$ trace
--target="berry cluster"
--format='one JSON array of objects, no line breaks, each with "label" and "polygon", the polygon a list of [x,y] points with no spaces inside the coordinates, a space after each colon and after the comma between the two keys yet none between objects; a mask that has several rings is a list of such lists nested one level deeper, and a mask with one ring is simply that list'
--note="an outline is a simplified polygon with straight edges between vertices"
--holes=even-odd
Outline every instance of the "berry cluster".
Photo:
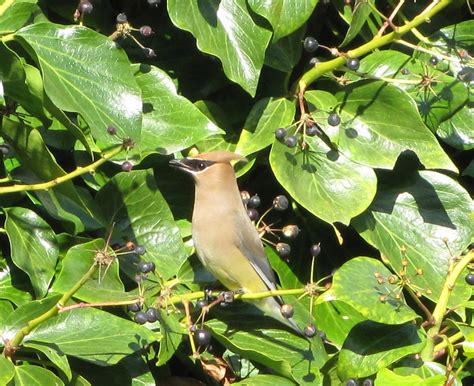
[{"label": "berry cluster", "polygon": [[147,308],[146,310],[142,310],[142,304],[138,302],[138,303],[131,304],[127,306],[127,309],[131,312],[135,313],[134,318],[135,322],[139,324],[144,324],[147,322],[152,323],[157,321],[158,319],[158,312],[156,308],[152,307]]},{"label": "berry cluster", "polygon": [[351,378],[346,381],[345,386],[372,386],[374,385],[374,381],[372,379],[368,378],[364,379],[362,383],[359,383],[358,380]]}]

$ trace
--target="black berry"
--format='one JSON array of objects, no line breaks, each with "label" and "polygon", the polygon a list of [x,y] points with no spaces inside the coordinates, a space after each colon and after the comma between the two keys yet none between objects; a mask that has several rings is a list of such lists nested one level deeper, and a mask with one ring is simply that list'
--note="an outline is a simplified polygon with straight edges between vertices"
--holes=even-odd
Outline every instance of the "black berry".
[{"label": "black berry", "polygon": [[251,196],[250,195],[248,191],[242,191],[240,192],[242,201],[244,205],[247,205],[249,202]]},{"label": "black berry", "polygon": [[134,250],[135,253],[139,255],[144,255],[146,251],[145,247],[138,245],[137,245]]},{"label": "black berry", "polygon": [[358,59],[356,58],[349,58],[346,63],[347,68],[354,71],[358,70],[360,63]]},{"label": "black berry", "polygon": [[306,37],[303,43],[304,50],[311,53],[315,51],[319,48],[319,44],[317,40],[313,37]]},{"label": "black berry", "polygon": [[145,47],[143,50],[146,57],[149,58],[153,58],[157,56],[154,50],[150,48]]},{"label": "black berry", "polygon": [[357,380],[353,379],[348,379],[346,382],[345,386],[358,386],[358,384]]},{"label": "black berry", "polygon": [[107,133],[111,135],[115,135],[117,134],[117,130],[116,127],[112,126],[109,126],[107,129]]},{"label": "black berry", "polygon": [[311,256],[315,257],[319,255],[321,251],[320,243],[319,243],[311,246],[310,250]]},{"label": "black berry", "polygon": [[311,66],[314,66],[319,63],[320,63],[320,60],[318,58],[314,57],[310,59],[308,63],[310,67]]},{"label": "black berry", "polygon": [[292,305],[288,304],[283,304],[280,309],[282,316],[288,319],[289,318],[293,317],[294,313],[294,309]]},{"label": "black berry", "polygon": [[198,300],[196,304],[198,308],[202,308],[201,309],[207,306],[208,305],[208,301],[204,299],[199,299],[201,300]]},{"label": "black berry", "polygon": [[150,26],[145,25],[145,26],[140,27],[140,34],[145,37],[149,37],[149,36],[153,35],[154,31],[153,30]]},{"label": "black berry", "polygon": [[153,271],[155,270],[155,266],[153,262],[149,262],[141,261],[138,264],[138,268],[140,272],[144,273],[148,273]]},{"label": "black berry", "polygon": [[256,208],[260,205],[261,201],[260,197],[257,195],[255,195],[251,197],[248,203],[248,206],[252,208]]},{"label": "black berry", "polygon": [[281,258],[286,258],[290,255],[291,251],[291,248],[289,244],[285,243],[277,243],[276,246],[276,250],[278,254]]},{"label": "black berry", "polygon": [[93,10],[93,6],[91,2],[87,0],[81,0],[77,8],[81,14],[90,14]]},{"label": "black berry", "polygon": [[374,384],[372,379],[368,378],[364,380],[362,384],[364,386],[373,386],[373,384]]},{"label": "black berry", "polygon": [[116,18],[117,23],[124,24],[122,23],[127,23],[128,20],[126,14],[122,13],[119,13]]},{"label": "black berry", "polygon": [[131,312],[137,312],[141,310],[141,304],[139,303],[135,303],[133,304],[129,304],[127,307],[127,309]]},{"label": "black berry", "polygon": [[296,146],[297,144],[297,140],[296,136],[292,135],[290,136],[289,136],[284,139],[284,143],[287,147],[292,148]]},{"label": "black berry", "polygon": [[289,202],[286,196],[282,195],[278,195],[280,196],[276,196],[273,201],[273,208],[278,211],[283,211],[287,209],[289,205]]},{"label": "black berry", "polygon": [[133,164],[131,162],[127,161],[126,161],[122,163],[121,167],[123,171],[130,172],[133,168]]},{"label": "black berry", "polygon": [[249,208],[248,210],[247,208],[247,213],[251,221],[255,221],[258,220],[259,216],[259,214],[257,210],[253,208]]},{"label": "black berry", "polygon": [[471,272],[466,275],[465,280],[469,285],[474,285],[474,273],[472,272]]},{"label": "black berry", "polygon": [[137,283],[139,283],[143,281],[147,280],[147,275],[145,274],[139,273],[134,276],[134,281]]},{"label": "black berry", "polygon": [[286,225],[286,226],[282,228],[282,235],[288,239],[293,239],[297,237],[299,233],[299,229],[297,225]]},{"label": "black berry", "polygon": [[311,137],[317,135],[321,135],[322,133],[320,129],[315,125],[313,125],[306,128],[306,135],[310,136]]},{"label": "black berry", "polygon": [[211,338],[209,331],[203,329],[199,329],[195,331],[194,335],[196,343],[200,346],[208,346],[210,342]]},{"label": "black berry", "polygon": [[282,128],[279,128],[275,130],[275,137],[280,140],[284,139],[287,133],[286,129]]},{"label": "black berry", "polygon": [[317,331],[316,327],[312,324],[307,324],[309,325],[306,325],[303,331],[305,336],[309,337],[310,338],[314,337],[316,335]]},{"label": "black berry", "polygon": [[136,313],[134,317],[135,322],[139,324],[145,324],[147,321],[147,316],[145,312],[141,311],[140,311]]},{"label": "black berry", "polygon": [[328,124],[332,126],[336,126],[340,124],[341,120],[339,115],[337,113],[333,112],[331,113],[330,113],[327,120]]},{"label": "black berry", "polygon": [[147,321],[151,323],[152,323],[158,320],[158,312],[156,308],[152,307],[151,307],[147,309],[146,313]]},{"label": "black berry", "polygon": [[437,65],[439,61],[437,60],[439,59],[434,56],[431,56],[429,60],[429,63],[434,66],[436,66]]}]

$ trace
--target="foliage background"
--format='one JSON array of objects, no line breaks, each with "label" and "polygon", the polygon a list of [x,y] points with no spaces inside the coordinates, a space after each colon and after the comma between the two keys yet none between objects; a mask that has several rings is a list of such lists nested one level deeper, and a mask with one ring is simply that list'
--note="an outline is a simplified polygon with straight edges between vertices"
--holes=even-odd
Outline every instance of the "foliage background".
[{"label": "foliage background", "polygon": [[[381,385],[416,385],[470,384],[474,341],[472,287],[464,279],[472,266],[472,201],[469,193],[474,175],[472,115],[473,27],[466,1],[327,1],[307,0],[133,1],[93,0],[93,12],[73,20],[78,1],[0,0],[0,32],[1,184],[0,329],[1,335],[0,384],[167,384],[236,383],[248,385],[291,384],[338,385],[370,379]],[[295,307],[295,319],[301,327],[314,322],[320,332],[309,341],[258,315],[243,301],[213,309],[204,327],[212,332],[212,346],[197,358],[192,355],[192,333],[187,330],[182,300],[198,300],[212,280],[195,259],[190,239],[193,182],[168,168],[169,158],[224,148],[247,156],[249,162],[238,170],[240,188],[261,196],[263,212],[277,194],[287,194],[292,204],[289,212],[268,214],[265,223],[297,224],[301,230],[287,263],[268,245],[267,254],[278,275],[285,300]],[[139,326],[125,305],[138,302],[159,308],[159,321]],[[152,26],[152,37],[127,29],[143,46],[154,49],[154,58],[130,37],[118,36],[116,15],[126,13],[130,27]],[[135,280],[139,260],[153,261],[157,270],[138,285]],[[275,129],[285,127],[301,141],[294,149],[275,139]],[[304,36],[315,36],[322,45],[339,50],[337,55],[321,46],[313,55],[302,50]],[[308,296],[305,284],[312,281],[310,246],[320,242],[322,250],[316,261],[312,296]],[[111,249],[129,242],[147,247],[144,257],[123,249],[117,256]],[[320,135],[306,136],[307,118],[317,122]],[[355,71],[345,67],[346,57],[359,57],[361,66]],[[334,127],[326,123],[330,112],[338,112],[342,123]],[[383,22],[399,4],[393,18],[398,34]],[[125,161],[134,164],[129,173],[121,168]],[[196,321],[199,309],[190,314]],[[107,133],[114,126],[118,135]]]}]

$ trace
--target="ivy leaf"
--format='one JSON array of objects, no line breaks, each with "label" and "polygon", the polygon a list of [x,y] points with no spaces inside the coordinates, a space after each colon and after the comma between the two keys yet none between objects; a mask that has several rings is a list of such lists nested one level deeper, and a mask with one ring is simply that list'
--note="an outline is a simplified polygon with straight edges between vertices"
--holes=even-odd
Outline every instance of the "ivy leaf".
[{"label": "ivy leaf", "polygon": [[[35,1],[16,0],[9,6],[5,9],[0,9],[0,35],[5,35],[14,32],[21,27],[26,24],[31,17],[34,11],[39,10],[38,6],[37,6]],[[2,1],[1,7],[4,8],[6,4]]]},{"label": "ivy leaf", "polygon": [[23,345],[26,347],[29,347],[42,353],[59,369],[60,369],[69,381],[73,380],[72,379],[72,374],[70,366],[66,355],[63,353],[57,350],[52,346],[48,344],[43,344],[36,342],[29,342]]},{"label": "ivy leaf", "polygon": [[105,36],[83,26],[63,26],[51,23],[38,23],[23,28],[15,33],[15,38],[28,50],[33,52],[43,72],[45,91],[54,104],[62,110],[81,113],[102,149],[118,141],[107,133],[107,127],[112,126],[116,127],[120,136],[132,138],[136,143],[140,144],[142,102],[138,86],[133,76],[127,56],[116,44]]},{"label": "ivy leaf", "polygon": [[134,67],[137,71],[135,77],[142,91],[144,107],[141,151],[143,156],[155,151],[164,154],[170,154],[186,148],[212,135],[224,133],[214,124],[188,100],[177,93],[176,87],[169,76],[163,71],[154,66],[148,67],[143,65]]},{"label": "ivy leaf", "polygon": [[271,37],[271,32],[257,25],[247,9],[246,0],[224,0],[218,1],[214,0],[195,2],[184,2],[177,0],[171,0],[167,2],[169,16],[176,26],[192,33],[196,37],[198,47],[201,51],[216,56],[221,60],[225,74],[231,80],[237,83],[253,97],[255,94],[267,46]]},{"label": "ivy leaf", "polygon": [[444,386],[446,378],[444,375],[436,375],[425,379],[415,374],[406,376],[402,375],[399,375],[392,371],[386,368],[382,368],[377,374],[376,383],[383,384],[387,384],[401,386]]},{"label": "ivy leaf", "polygon": [[296,2],[291,0],[273,0],[267,1],[249,0],[248,2],[253,11],[267,19],[270,23],[273,29],[273,41],[275,42],[295,31],[304,24],[311,15],[319,0],[301,0]]},{"label": "ivy leaf", "polygon": [[[407,274],[416,291],[434,301],[438,299],[446,278],[452,256],[459,256],[471,241],[473,233],[472,215],[473,211],[472,201],[467,191],[449,177],[433,171],[422,171],[406,176],[404,180],[396,181],[391,174],[387,174],[382,180],[375,200],[369,210],[354,220],[352,224],[365,240],[380,250],[396,272],[403,270],[403,260],[408,261]],[[461,280],[456,285],[449,298],[449,307],[454,308],[470,298],[472,290],[468,284]]]},{"label": "ivy leaf", "polygon": [[15,371],[15,367],[11,361],[4,356],[0,356],[0,384],[7,385],[10,380],[14,377]]},{"label": "ivy leaf", "polygon": [[353,11],[349,28],[342,43],[341,42],[340,47],[343,47],[350,43],[359,33],[362,28],[368,20],[369,16],[372,12],[373,0],[356,0]]},{"label": "ivy leaf", "polygon": [[265,59],[265,65],[286,73],[290,73],[297,64],[301,58],[302,48],[302,41],[304,36],[305,30],[303,27],[275,42],[271,42],[267,49]]},{"label": "ivy leaf", "polygon": [[60,386],[64,385],[60,378],[58,377],[52,372],[44,368],[39,366],[35,366],[27,364],[22,364],[24,365],[15,366],[15,373],[13,381],[15,385],[41,386],[46,385],[56,386]]},{"label": "ivy leaf", "polygon": [[12,261],[29,276],[36,295],[39,298],[43,297],[47,292],[55,272],[55,268],[59,255],[55,234],[49,225],[40,217],[34,212],[28,209],[15,207],[5,209],[6,217],[5,228],[10,244]]},{"label": "ivy leaf", "polygon": [[24,288],[18,288],[12,284],[12,273],[10,267],[0,260],[0,299],[6,299],[10,301],[14,304],[18,306],[22,304],[26,303],[31,300],[31,296],[29,292]]}]

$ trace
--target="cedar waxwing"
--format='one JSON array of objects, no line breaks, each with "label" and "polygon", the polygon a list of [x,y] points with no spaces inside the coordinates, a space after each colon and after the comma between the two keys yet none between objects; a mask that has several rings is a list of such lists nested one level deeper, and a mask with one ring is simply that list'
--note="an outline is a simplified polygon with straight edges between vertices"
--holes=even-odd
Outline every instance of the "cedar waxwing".
[{"label": "cedar waxwing", "polygon": [[[264,252],[263,246],[256,229],[250,220],[241,198],[231,161],[247,160],[240,155],[226,151],[216,151],[178,160],[171,160],[170,164],[191,175],[195,183],[195,200],[192,221],[192,237],[197,254],[204,267],[209,271],[230,291],[259,292],[276,289],[274,273]],[[266,314],[282,322],[301,334],[301,331],[292,320],[283,317],[280,310],[282,298],[266,297],[251,302]]]}]

